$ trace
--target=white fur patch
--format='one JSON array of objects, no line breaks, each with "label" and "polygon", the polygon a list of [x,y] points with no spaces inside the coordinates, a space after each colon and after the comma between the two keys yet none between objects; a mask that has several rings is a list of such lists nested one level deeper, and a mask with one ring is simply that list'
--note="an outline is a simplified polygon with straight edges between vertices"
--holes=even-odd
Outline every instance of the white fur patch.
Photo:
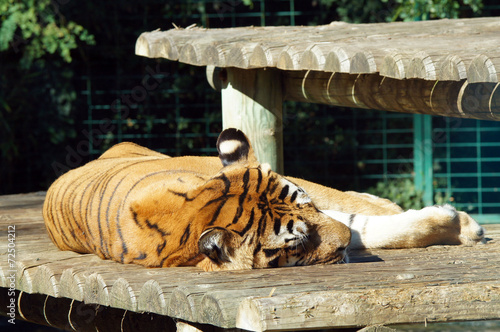
[{"label": "white fur patch", "polygon": [[260,166],[261,171],[267,175],[271,172],[271,167],[269,163],[262,163]]},{"label": "white fur patch", "polygon": [[284,186],[288,186],[289,188],[288,194],[287,197],[292,197],[296,192],[296,195],[295,200],[291,203],[302,204],[306,204],[311,203],[311,199],[305,191],[305,190],[289,181],[284,178],[281,179],[281,184]]},{"label": "white fur patch", "polygon": [[272,243],[282,244],[281,243],[285,242],[288,247],[296,246],[303,242],[307,237],[309,231],[306,223],[299,220],[295,220],[293,224],[292,230],[291,234],[289,231],[286,224],[282,224],[279,231],[278,235],[272,234],[270,237]]},{"label": "white fur patch", "polygon": [[351,214],[330,210],[321,211],[334,219],[343,223],[351,229],[352,234],[350,247],[354,249],[357,248],[382,248],[391,244],[393,241],[419,233],[419,222],[427,219],[438,218],[442,220],[451,219],[455,217],[457,213],[453,207],[447,205],[443,206],[437,206],[427,207],[420,210],[409,210],[400,214],[384,216],[371,216],[356,214]]},{"label": "white fur patch", "polygon": [[229,155],[235,152],[240,148],[242,144],[241,141],[237,140],[226,140],[228,141],[223,141],[219,146],[220,153]]}]

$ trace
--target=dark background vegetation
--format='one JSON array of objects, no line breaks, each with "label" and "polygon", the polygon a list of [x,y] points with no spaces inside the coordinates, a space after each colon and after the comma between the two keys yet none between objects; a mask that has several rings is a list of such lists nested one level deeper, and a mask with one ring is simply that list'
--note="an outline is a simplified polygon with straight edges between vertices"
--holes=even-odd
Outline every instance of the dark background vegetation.
[{"label": "dark background vegetation", "polygon": [[[499,15],[500,11],[495,0],[424,1],[378,0],[239,1],[166,1],[150,0],[140,1],[0,0],[0,194],[45,190],[59,174],[97,157],[102,150],[122,140],[130,140],[173,155],[192,154],[213,154],[216,137],[221,128],[219,93],[209,89],[203,69],[168,61],[143,58],[134,54],[135,42],[140,33],[160,28],[164,30],[172,28],[172,23],[184,28],[192,24],[211,28],[256,25],[307,25],[326,24],[332,21],[367,22],[484,16]],[[353,120],[341,117],[352,111],[338,108],[331,116],[320,118],[316,116],[326,106],[286,103],[285,108],[285,133],[295,133],[285,136],[286,173],[321,181],[320,174],[335,173],[339,181],[330,184],[345,189],[361,189],[354,177],[368,166],[361,161],[370,157],[369,152],[355,152],[359,144],[344,127]],[[123,98],[139,91],[133,91],[152,72],[156,72],[156,79],[160,84],[137,102],[127,105]],[[335,166],[335,161],[350,159],[357,153],[356,167]],[[365,121],[359,129],[370,129],[371,121]],[[323,127],[330,135],[316,134]],[[396,116],[392,121],[397,125],[402,120]],[[298,145],[307,147],[297,153]],[[411,151],[402,153],[409,157]],[[369,115],[376,118],[378,113]]]}]

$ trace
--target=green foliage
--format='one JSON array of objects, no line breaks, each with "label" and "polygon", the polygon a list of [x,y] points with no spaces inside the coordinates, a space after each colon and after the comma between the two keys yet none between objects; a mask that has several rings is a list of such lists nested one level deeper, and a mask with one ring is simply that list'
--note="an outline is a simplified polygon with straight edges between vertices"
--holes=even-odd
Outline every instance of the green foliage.
[{"label": "green foliage", "polygon": [[375,186],[368,189],[367,192],[380,197],[388,199],[401,206],[404,210],[413,209],[420,209],[424,207],[423,198],[423,193],[417,190],[416,189],[412,180],[408,179],[393,179],[395,180],[380,181]]},{"label": "green foliage", "polygon": [[[15,192],[24,191],[22,184],[36,188],[45,185],[44,181],[53,179],[46,167],[54,156],[64,151],[64,147],[72,138],[76,137],[74,106],[77,99],[77,94],[73,85],[74,71],[69,65],[72,61],[72,52],[81,44],[94,44],[94,37],[82,26],[67,18],[60,12],[62,1],[40,0],[0,0],[0,55],[2,62],[0,69],[0,155],[2,159],[0,170],[2,177],[2,192]],[[22,180],[16,178],[21,174]]]},{"label": "green foliage", "polygon": [[391,21],[401,20],[408,21],[423,20],[445,18],[457,18],[462,17],[464,13],[470,12],[476,15],[480,13],[483,6],[483,0],[320,0],[324,6],[335,9],[341,21],[356,23],[361,23]]},{"label": "green foliage", "polygon": [[401,20],[408,21],[433,19],[454,18],[459,18],[464,10],[470,10],[474,13],[480,13],[483,6],[483,0],[413,0],[381,0],[385,3],[390,3],[397,4],[395,5],[391,20]]},{"label": "green foliage", "polygon": [[65,62],[69,63],[72,61],[71,50],[76,49],[78,40],[90,45],[95,44],[94,37],[82,26],[72,21],[67,21],[59,10],[57,2],[49,0],[0,0],[0,52],[5,51],[10,49],[17,53],[22,51],[22,57],[20,61],[20,66],[24,69],[29,69],[35,60],[41,59],[47,54],[55,54],[61,57]]},{"label": "green foliage", "polygon": [[383,3],[379,0],[375,1],[369,0],[321,0],[322,4],[327,7],[336,10],[338,16],[338,20],[353,23],[364,23],[385,21],[384,20],[390,13],[385,7]]}]

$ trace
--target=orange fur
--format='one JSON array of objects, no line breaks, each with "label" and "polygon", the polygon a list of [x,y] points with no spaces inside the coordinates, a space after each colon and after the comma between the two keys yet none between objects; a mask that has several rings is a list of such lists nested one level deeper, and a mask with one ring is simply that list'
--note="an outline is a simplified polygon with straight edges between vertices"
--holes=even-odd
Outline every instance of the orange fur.
[{"label": "orange fur", "polygon": [[[323,214],[310,201],[300,205],[283,193],[283,188],[295,186],[265,166],[246,160],[244,164],[238,163],[224,167],[220,163],[217,173],[212,158],[192,157],[171,158],[130,143],[124,143],[111,148],[98,159],[63,175],[49,188],[43,210],[48,232],[54,243],[62,250],[71,250],[83,253],[95,253],[102,258],[154,267],[197,265],[207,270],[260,268],[274,266],[332,263],[343,259],[343,250],[349,243],[350,233],[347,227]],[[222,228],[228,231],[221,246],[227,247],[231,261],[219,261],[210,259],[200,252],[198,242],[202,233],[210,228]],[[212,162],[213,167],[206,166]]]}]

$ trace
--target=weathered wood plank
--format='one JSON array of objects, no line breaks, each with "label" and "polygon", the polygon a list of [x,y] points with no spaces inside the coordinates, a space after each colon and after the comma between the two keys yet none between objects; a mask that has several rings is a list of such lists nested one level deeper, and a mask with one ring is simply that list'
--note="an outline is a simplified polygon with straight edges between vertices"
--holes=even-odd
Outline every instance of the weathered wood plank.
[{"label": "weathered wood plank", "polygon": [[217,29],[206,29],[196,28],[146,32],[139,37],[136,44],[136,54],[149,57],[161,57],[200,66],[210,65],[223,67],[252,68],[274,67],[285,70],[313,70],[344,73],[378,73],[383,76],[399,79],[416,78],[431,80],[451,80],[458,81],[466,79],[471,83],[488,82],[498,83],[500,76],[500,56],[496,45],[500,44],[500,18],[485,18],[368,24],[349,24],[337,21],[325,26],[279,27],[256,27]]},{"label": "weathered wood plank", "polygon": [[168,297],[164,294],[161,286],[156,280],[150,279],[145,282],[139,293],[138,300],[138,310],[166,315],[169,312],[167,311],[168,305]]},{"label": "weathered wood plank", "polygon": [[[444,321],[453,320],[453,316],[457,314],[464,319],[470,319],[474,317],[482,319],[489,319],[496,318],[500,309],[500,280],[481,284],[472,284],[462,287],[453,285],[447,286],[433,286],[421,288],[410,287],[403,289],[374,289],[367,291],[332,291],[324,292],[320,295],[308,293],[266,297],[247,298],[241,303],[237,318],[237,327],[254,331],[284,330],[282,329],[324,327],[325,321],[336,327],[351,327],[374,324],[394,324],[406,321],[423,322]],[[454,307],[453,315],[447,308]]]}]

